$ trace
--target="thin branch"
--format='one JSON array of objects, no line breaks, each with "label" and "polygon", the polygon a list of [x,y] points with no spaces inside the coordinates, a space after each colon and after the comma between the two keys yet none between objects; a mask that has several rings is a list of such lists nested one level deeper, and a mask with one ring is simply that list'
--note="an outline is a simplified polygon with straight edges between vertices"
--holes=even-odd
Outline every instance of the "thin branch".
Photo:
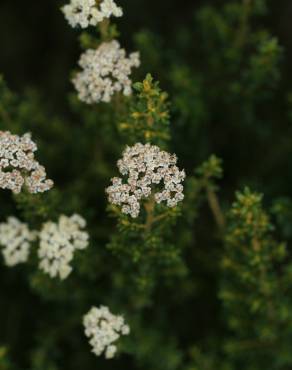
[{"label": "thin branch", "polygon": [[221,232],[224,231],[225,227],[225,218],[220,206],[220,204],[217,196],[215,192],[209,188],[206,189],[208,202],[211,210],[213,214],[217,225]]}]

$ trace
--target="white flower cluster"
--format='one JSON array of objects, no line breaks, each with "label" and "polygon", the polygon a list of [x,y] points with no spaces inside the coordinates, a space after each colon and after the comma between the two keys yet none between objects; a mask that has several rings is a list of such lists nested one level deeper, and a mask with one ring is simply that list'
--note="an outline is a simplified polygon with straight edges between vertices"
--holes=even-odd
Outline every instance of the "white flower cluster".
[{"label": "white flower cluster", "polygon": [[122,8],[117,6],[114,0],[71,0],[70,4],[65,5],[62,10],[69,24],[73,27],[79,26],[82,28],[86,28],[89,26],[95,26],[99,23],[108,18],[112,16],[121,17],[123,14]]},{"label": "white flower cluster", "polygon": [[0,188],[5,189],[9,189],[15,193],[19,193],[25,184],[30,193],[35,193],[44,192],[50,189],[53,185],[53,180],[46,180],[46,175],[45,168],[36,161],[34,157],[34,153],[37,149],[36,144],[31,140],[31,136],[28,133],[22,136],[14,135],[7,131],[0,131]]},{"label": "white flower cluster", "polygon": [[31,242],[36,239],[36,233],[29,230],[27,224],[20,222],[17,218],[13,217],[9,217],[6,223],[0,223],[0,243],[3,247],[2,252],[6,265],[11,267],[17,265],[17,264],[26,262],[28,259],[30,251]]},{"label": "white flower cluster", "polygon": [[92,351],[95,355],[100,356],[105,350],[105,355],[106,359],[110,359],[114,357],[117,350],[116,344],[112,344],[117,341],[121,335],[127,335],[130,333],[130,329],[128,325],[126,325],[123,317],[114,315],[109,311],[108,307],[102,306],[98,307],[92,307],[90,311],[84,316],[83,321],[86,336],[90,338],[89,344],[93,347]]},{"label": "white flower cluster", "polygon": [[73,80],[73,84],[78,92],[79,99],[84,102],[90,104],[101,102],[106,102],[110,101],[115,92],[122,92],[126,96],[132,93],[130,74],[133,67],[138,67],[140,64],[139,52],[131,53],[127,58],[125,50],[121,48],[119,42],[115,40],[102,43],[96,50],[92,49],[89,49],[82,54],[79,61],[79,65],[83,70],[77,74]]},{"label": "white flower cluster", "polygon": [[158,147],[150,144],[144,144],[138,143],[131,147],[127,147],[123,154],[123,158],[117,162],[120,173],[124,176],[128,176],[128,181],[124,184],[122,178],[112,178],[112,185],[106,189],[110,203],[117,205],[122,205],[122,212],[130,215],[134,218],[138,217],[140,210],[140,200],[149,197],[152,192],[151,184],[158,185],[163,182],[163,188],[155,192],[154,196],[155,202],[160,203],[165,200],[168,207],[174,207],[179,202],[184,199],[182,182],[185,178],[185,174],[184,170],[180,171],[176,165],[177,161],[176,155],[172,155],[162,150]]},{"label": "white flower cluster", "polygon": [[70,263],[73,259],[75,250],[80,249],[80,250],[85,249],[88,245],[88,240],[89,238],[88,233],[81,230],[86,227],[86,222],[80,215],[74,215],[70,217],[61,214],[58,223],[48,222],[44,224],[39,234],[40,242],[40,246],[38,251],[38,255],[40,259],[39,267],[53,278],[59,276],[62,280],[68,277],[72,270]]}]

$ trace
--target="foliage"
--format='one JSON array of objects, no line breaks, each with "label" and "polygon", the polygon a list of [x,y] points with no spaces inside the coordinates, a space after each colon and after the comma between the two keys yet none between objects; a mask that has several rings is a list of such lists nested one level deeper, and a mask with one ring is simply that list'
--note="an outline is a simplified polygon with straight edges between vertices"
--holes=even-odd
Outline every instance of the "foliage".
[{"label": "foliage", "polygon": [[[86,250],[77,252],[71,276],[63,282],[44,275],[38,268],[36,241],[29,263],[11,269],[0,263],[0,370],[77,370],[81,369],[178,370],[287,370],[292,367],[292,303],[291,299],[292,271],[290,247],[292,232],[291,120],[290,51],[276,35],[274,5],[264,0],[205,1],[198,5],[193,2],[161,2],[124,0],[124,16],[117,24],[104,22],[100,28],[79,33],[80,49],[95,48],[101,43],[120,36],[124,44],[141,52],[142,66],[133,76],[133,93],[129,98],[118,93],[111,102],[89,105],[79,102],[69,83],[69,67],[75,64],[77,32],[68,29],[53,3],[51,12],[61,39],[65,38],[68,50],[62,46],[50,51],[59,60],[55,65],[46,65],[47,72],[34,88],[23,89],[24,80],[20,71],[15,71],[18,81],[14,81],[14,70],[5,67],[0,82],[0,130],[8,130],[16,134],[31,132],[38,145],[38,156],[56,185],[53,190],[41,195],[0,193],[0,222],[13,214],[37,230],[48,220],[57,221],[60,215],[78,213],[87,220],[90,245]],[[178,167],[186,169],[185,200],[175,209],[155,204],[152,198],[146,199],[136,220],[122,213],[119,207],[107,204],[105,189],[117,172],[116,164],[125,146],[149,142],[178,155]],[[107,304],[113,311],[122,313],[131,328],[131,334],[120,341],[118,358],[110,361],[92,355],[82,328],[82,317],[92,305]],[[2,47],[13,50],[19,46],[12,42]],[[168,17],[167,26],[162,25],[162,17]]]}]

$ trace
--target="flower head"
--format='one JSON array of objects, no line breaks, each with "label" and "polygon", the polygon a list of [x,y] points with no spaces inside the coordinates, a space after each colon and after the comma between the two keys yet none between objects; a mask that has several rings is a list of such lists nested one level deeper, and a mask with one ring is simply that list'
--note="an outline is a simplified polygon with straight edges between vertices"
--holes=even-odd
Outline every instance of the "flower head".
[{"label": "flower head", "polygon": [[23,263],[27,261],[29,256],[31,244],[36,238],[36,233],[29,230],[27,224],[23,223],[14,217],[9,217],[6,223],[0,223],[0,245],[3,245],[2,252],[6,266],[14,266],[18,264]]},{"label": "flower head", "polygon": [[108,360],[114,357],[117,350],[115,343],[121,335],[127,335],[130,333],[130,329],[128,325],[126,325],[123,317],[114,315],[109,311],[108,307],[102,306],[98,307],[92,307],[90,311],[85,315],[83,319],[83,323],[85,328],[85,335],[90,338],[89,342],[92,347],[92,352],[98,356],[105,352],[105,356]]},{"label": "flower head", "polygon": [[140,211],[140,200],[144,198],[148,198],[151,194],[154,186],[157,190],[154,191],[154,198],[157,204],[165,201],[168,207],[173,207],[184,198],[183,191],[183,185],[181,184],[185,178],[185,172],[180,170],[176,165],[177,161],[177,157],[159,149],[159,147],[149,144],[144,144],[138,143],[131,147],[127,147],[123,154],[123,158],[117,162],[120,173],[124,176],[128,176],[127,180],[124,184],[122,178],[112,178],[112,185],[106,189],[110,203],[117,205],[122,205],[122,212],[130,215],[134,218],[138,216]]},{"label": "flower head", "polygon": [[121,48],[119,42],[115,40],[103,43],[96,50],[92,49],[89,49],[82,54],[79,63],[82,70],[81,72],[77,73],[73,81],[80,100],[89,104],[101,102],[109,102],[114,94],[117,92],[121,92],[125,95],[130,95],[132,91],[131,86],[132,83],[129,77],[131,73],[132,68],[140,65],[139,53],[131,53],[127,59],[125,50]]},{"label": "flower head", "polygon": [[63,215],[61,215],[58,223],[48,222],[44,224],[39,234],[40,242],[40,246],[38,251],[38,255],[40,260],[39,266],[41,270],[48,274],[53,278],[59,276],[62,280],[68,277],[72,270],[70,263],[73,259],[75,250],[84,249],[88,246],[88,240],[89,238],[88,233],[81,230],[86,226],[86,222],[80,215],[74,215],[70,217]]},{"label": "flower head", "polygon": [[12,190],[15,193],[19,193],[25,184],[30,193],[35,193],[44,192],[50,189],[53,185],[53,181],[46,179],[46,175],[45,168],[39,164],[34,157],[34,153],[37,149],[36,144],[31,139],[31,135],[28,133],[22,136],[14,135],[7,131],[6,132],[0,131],[0,188]]},{"label": "flower head", "polygon": [[82,28],[86,28],[89,26],[95,26],[104,20],[113,16],[117,17],[121,17],[123,14],[122,8],[117,6],[114,0],[103,0],[99,1],[95,0],[71,0],[71,2],[63,7],[62,10],[69,24],[73,27],[79,26]]}]

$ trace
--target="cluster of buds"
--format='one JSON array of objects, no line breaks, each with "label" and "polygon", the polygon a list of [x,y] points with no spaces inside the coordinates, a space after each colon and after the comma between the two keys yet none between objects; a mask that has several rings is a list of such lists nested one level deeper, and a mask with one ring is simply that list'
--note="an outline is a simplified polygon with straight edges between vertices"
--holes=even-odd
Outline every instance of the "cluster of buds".
[{"label": "cluster of buds", "polygon": [[16,193],[20,193],[23,186],[25,185],[30,193],[35,193],[44,192],[50,189],[53,185],[53,181],[46,179],[46,172],[44,167],[39,164],[34,157],[34,153],[37,149],[37,145],[31,140],[31,135],[28,133],[22,136],[14,135],[7,131],[0,131],[0,188],[4,189],[8,189]]},{"label": "cluster of buds", "polygon": [[88,104],[103,102],[109,102],[114,94],[117,92],[121,92],[126,96],[131,94],[132,90],[131,86],[133,81],[129,78],[132,68],[140,65],[139,53],[131,53],[127,58],[126,51],[120,47],[119,41],[113,40],[114,41],[102,43],[96,50],[92,49],[87,50],[80,56],[79,64],[82,69],[82,71],[76,74],[73,83],[77,91],[80,100]]},{"label": "cluster of buds", "polygon": [[109,311],[108,307],[102,306],[98,307],[92,307],[90,311],[84,316],[83,322],[85,329],[85,334],[90,340],[89,342],[92,347],[92,351],[95,355],[100,356],[104,351],[106,359],[110,359],[113,358],[117,350],[118,349],[114,343],[119,339],[121,335],[127,335],[130,333],[130,329],[128,325],[126,325],[123,317],[114,315]]},{"label": "cluster of buds", "polygon": [[165,201],[168,207],[173,207],[184,198],[183,191],[183,185],[181,184],[185,178],[185,174],[184,170],[180,171],[176,165],[177,161],[176,155],[172,155],[151,144],[144,144],[138,143],[131,147],[127,147],[123,154],[122,159],[117,162],[120,173],[124,176],[128,176],[127,180],[124,184],[122,178],[113,178],[111,186],[106,189],[108,196],[109,202],[115,205],[121,205],[123,213],[131,215],[134,218],[138,217],[140,210],[140,203],[141,199],[149,197],[152,193],[154,187],[159,190],[154,191],[154,198],[157,203]]},{"label": "cluster of buds", "polygon": [[90,26],[95,26],[99,23],[108,18],[112,16],[121,17],[123,14],[122,8],[117,6],[114,0],[71,0],[71,2],[63,7],[62,10],[69,24],[73,27],[79,26],[84,29]]},{"label": "cluster of buds", "polygon": [[41,270],[48,274],[53,278],[59,276],[62,280],[68,277],[72,270],[72,268],[70,264],[73,259],[75,251],[85,249],[88,245],[88,240],[89,238],[88,233],[81,230],[86,227],[86,222],[80,215],[74,215],[70,217],[61,214],[58,223],[48,222],[44,224],[39,234],[40,244],[38,254],[40,261],[39,266]]},{"label": "cluster of buds", "polygon": [[36,233],[29,230],[28,225],[20,221],[14,217],[9,217],[6,223],[0,223],[0,244],[3,248],[2,247],[2,252],[4,259],[6,265],[10,267],[14,266],[21,263],[27,262],[30,252],[31,244],[36,238]]}]

